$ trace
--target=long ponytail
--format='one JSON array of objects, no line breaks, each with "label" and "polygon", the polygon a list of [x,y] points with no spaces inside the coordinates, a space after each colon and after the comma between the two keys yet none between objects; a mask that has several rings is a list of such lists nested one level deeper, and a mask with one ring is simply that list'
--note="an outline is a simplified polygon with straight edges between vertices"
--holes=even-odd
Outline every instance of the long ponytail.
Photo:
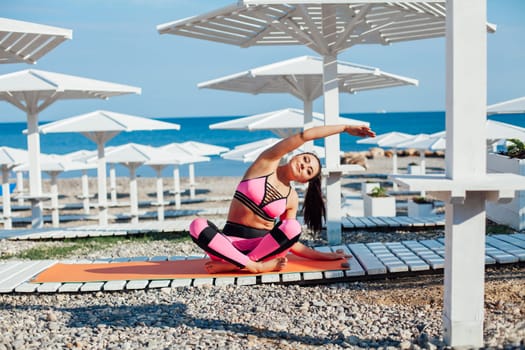
[{"label": "long ponytail", "polygon": [[326,211],[321,186],[321,180],[320,169],[321,165],[319,159],[314,155],[319,162],[319,173],[308,182],[308,188],[305,195],[303,206],[303,210],[304,221],[308,228],[316,232],[322,231],[324,217],[326,220]]}]

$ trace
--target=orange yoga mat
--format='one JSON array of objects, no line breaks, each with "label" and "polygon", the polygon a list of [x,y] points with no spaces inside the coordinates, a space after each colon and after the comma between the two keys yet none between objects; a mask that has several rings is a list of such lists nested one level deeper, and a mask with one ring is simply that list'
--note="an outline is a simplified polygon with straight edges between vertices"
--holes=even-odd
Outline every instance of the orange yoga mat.
[{"label": "orange yoga mat", "polygon": [[[106,263],[84,264],[71,264],[57,263],[37,275],[31,282],[37,283],[54,282],[89,282],[119,280],[145,280],[218,277],[231,277],[255,275],[246,270],[241,270],[234,272],[215,274],[211,274],[206,271],[204,265],[208,259],[193,259],[187,260],[144,262]],[[345,270],[340,264],[346,260],[324,261],[309,260],[289,254],[287,267],[279,273],[324,271],[333,270]]]}]

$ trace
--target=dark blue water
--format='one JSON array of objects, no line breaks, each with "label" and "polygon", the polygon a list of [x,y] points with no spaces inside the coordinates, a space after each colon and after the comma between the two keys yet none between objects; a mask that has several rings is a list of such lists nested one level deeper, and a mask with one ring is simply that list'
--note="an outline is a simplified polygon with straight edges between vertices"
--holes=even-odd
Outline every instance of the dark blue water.
[{"label": "dark blue water", "polygon": [[[131,142],[155,146],[160,146],[174,142],[180,142],[193,140],[231,148],[237,145],[269,137],[277,137],[269,131],[262,131],[252,132],[244,131],[210,130],[208,125],[235,118],[240,116],[223,116],[221,117],[195,117],[162,119],[182,125],[179,131],[143,131],[119,134],[107,143],[108,146],[115,146]],[[403,132],[412,134],[437,132],[445,129],[445,114],[442,110],[437,112],[412,112],[343,114],[345,117],[368,121],[377,134],[393,131]],[[96,146],[92,141],[76,133],[63,133],[41,135],[41,152],[63,154],[82,149],[95,150]],[[195,164],[196,176],[241,176],[248,165],[240,162],[224,160],[217,156],[213,156],[212,161]],[[7,146],[17,148],[27,148],[26,136],[21,132],[28,126],[24,123],[0,123],[0,146]],[[365,150],[371,145],[361,144],[356,144],[357,137],[341,135],[341,148],[344,152]],[[490,119],[501,121],[525,127],[525,114],[511,115],[490,116]],[[137,171],[137,175],[150,177],[155,176],[153,170],[147,166],[142,166]],[[117,171],[118,176],[124,176],[128,174],[126,169],[118,166]],[[72,172],[60,176],[65,177],[78,176],[80,173]],[[182,166],[181,175],[187,177],[187,166]],[[164,176],[170,176],[172,169],[166,168]],[[322,146],[322,140],[315,143]]]}]

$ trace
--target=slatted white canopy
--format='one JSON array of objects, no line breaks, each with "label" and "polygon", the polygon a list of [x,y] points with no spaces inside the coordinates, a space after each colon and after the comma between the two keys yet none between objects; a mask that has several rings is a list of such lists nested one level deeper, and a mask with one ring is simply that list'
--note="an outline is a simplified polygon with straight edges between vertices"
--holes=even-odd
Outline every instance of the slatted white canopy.
[{"label": "slatted white canopy", "polygon": [[[236,146],[231,150],[222,154],[221,157],[225,159],[232,160],[240,161],[246,163],[254,162],[255,160],[262,152],[271,147],[282,139],[276,138],[267,138],[265,139],[259,140]],[[312,150],[319,158],[324,158],[324,148],[317,146]],[[304,152],[306,150],[299,148],[287,156],[292,156],[298,153]]]},{"label": "slatted white canopy", "polygon": [[487,108],[487,114],[508,114],[521,113],[525,113],[525,97],[521,97],[519,98],[513,99],[505,101],[490,105]]},{"label": "slatted white canopy", "polygon": [[[321,58],[310,56],[302,56],[262,66],[245,71],[204,82],[198,84],[198,88],[206,88],[255,94],[268,93],[289,93],[303,101],[312,101],[323,95],[322,75],[323,71],[323,62]],[[359,91],[407,85],[419,85],[417,80],[384,72],[378,68],[364,66],[338,60],[337,71],[340,92],[354,93]]]},{"label": "slatted white canopy", "polygon": [[[405,141],[413,137],[415,135],[399,132],[394,131],[374,136],[376,137],[360,139],[356,141],[356,143],[363,144],[367,144],[376,145],[379,147],[387,147],[393,149],[392,160],[392,174],[398,174],[397,153],[397,149],[396,145],[400,142]],[[397,185],[395,182],[393,185],[394,189],[397,189]]]},{"label": "slatted white canopy", "polygon": [[[213,130],[219,129],[230,130],[246,130],[250,131],[263,130],[267,130],[271,131],[278,136],[282,138],[289,136],[304,129],[304,111],[297,109],[288,108],[280,110],[258,114],[254,115],[230,120],[209,125],[209,128]],[[349,118],[339,117],[336,122],[337,124],[358,125],[369,125],[369,122]],[[317,126],[324,125],[324,114],[314,112],[312,126]]]},{"label": "slatted white canopy", "polygon": [[68,29],[11,19],[5,18],[0,18],[0,64],[7,63],[22,63],[22,62],[34,64],[40,58],[63,42],[72,38],[72,31]]},{"label": "slatted white canopy", "polygon": [[229,148],[212,144],[205,143],[194,141],[186,141],[180,143],[186,150],[194,154],[197,154],[203,156],[218,155],[229,150]]},{"label": "slatted white canopy", "polygon": [[3,225],[4,229],[12,229],[11,204],[9,184],[9,174],[12,169],[19,164],[27,162],[29,158],[26,150],[2,146],[0,149],[0,165],[2,172],[2,195],[3,217]]},{"label": "slatted white canopy", "polygon": [[31,167],[29,173],[30,195],[32,203],[32,227],[42,227],[41,178],[39,154],[40,154],[40,142],[38,128],[38,116],[40,112],[56,101],[63,99],[106,99],[110,97],[128,94],[140,94],[141,89],[136,87],[74,76],[38,70],[24,70],[0,76],[0,100],[5,101],[26,112],[28,146]]},{"label": "slatted white canopy", "polygon": [[106,163],[104,145],[111,139],[122,132],[129,132],[141,130],[180,130],[180,125],[143,117],[101,110],[97,110],[92,112],[60,120],[42,126],[38,129],[42,134],[53,133],[76,132],[80,133],[97,144],[98,164],[98,189],[99,211],[99,223],[106,226],[108,222],[107,215],[107,206]]}]

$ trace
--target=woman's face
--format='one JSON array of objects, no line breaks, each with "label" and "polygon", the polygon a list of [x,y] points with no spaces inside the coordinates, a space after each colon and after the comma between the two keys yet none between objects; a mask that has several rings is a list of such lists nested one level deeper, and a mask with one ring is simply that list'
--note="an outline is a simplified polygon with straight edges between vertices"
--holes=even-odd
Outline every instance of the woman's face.
[{"label": "woman's face", "polygon": [[306,153],[302,153],[293,157],[289,163],[294,177],[294,181],[305,183],[309,181],[319,173],[320,169],[319,161],[314,155]]}]

